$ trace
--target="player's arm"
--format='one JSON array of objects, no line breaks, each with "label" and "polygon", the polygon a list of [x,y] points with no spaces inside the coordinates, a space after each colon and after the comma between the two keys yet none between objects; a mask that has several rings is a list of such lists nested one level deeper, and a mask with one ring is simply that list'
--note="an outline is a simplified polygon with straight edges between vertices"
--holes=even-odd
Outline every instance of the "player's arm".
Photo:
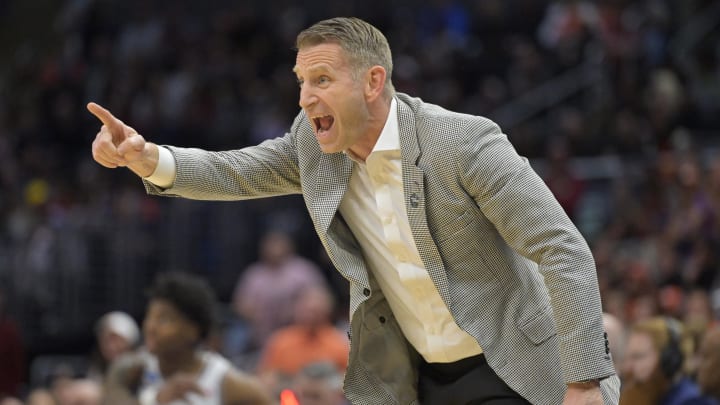
[{"label": "player's arm", "polygon": [[223,401],[224,405],[273,405],[277,403],[271,397],[269,390],[256,378],[250,375],[234,370],[227,373],[223,381],[222,391],[223,395]]},{"label": "player's arm", "polygon": [[132,353],[121,357],[113,362],[105,378],[103,402],[104,405],[124,404],[131,405],[138,405],[139,403],[135,395],[139,386],[142,375],[144,365],[142,357],[138,354]]}]

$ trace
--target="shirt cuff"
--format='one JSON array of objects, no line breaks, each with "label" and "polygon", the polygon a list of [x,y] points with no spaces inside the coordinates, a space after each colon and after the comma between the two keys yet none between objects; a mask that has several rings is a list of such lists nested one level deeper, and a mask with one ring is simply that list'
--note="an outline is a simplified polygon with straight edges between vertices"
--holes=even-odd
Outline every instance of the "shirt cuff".
[{"label": "shirt cuff", "polygon": [[176,163],[173,155],[167,148],[158,146],[159,154],[158,159],[158,163],[153,173],[144,179],[161,188],[169,188],[174,184],[176,173]]}]

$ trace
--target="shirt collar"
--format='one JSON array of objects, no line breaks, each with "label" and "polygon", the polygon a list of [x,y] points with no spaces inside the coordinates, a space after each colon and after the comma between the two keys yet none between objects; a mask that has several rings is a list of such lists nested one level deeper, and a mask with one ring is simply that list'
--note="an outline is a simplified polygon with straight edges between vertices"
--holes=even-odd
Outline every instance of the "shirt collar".
[{"label": "shirt collar", "polygon": [[381,151],[387,151],[398,150],[400,149],[398,124],[397,109],[397,103],[395,97],[391,101],[390,109],[387,120],[375,145],[372,152]]}]

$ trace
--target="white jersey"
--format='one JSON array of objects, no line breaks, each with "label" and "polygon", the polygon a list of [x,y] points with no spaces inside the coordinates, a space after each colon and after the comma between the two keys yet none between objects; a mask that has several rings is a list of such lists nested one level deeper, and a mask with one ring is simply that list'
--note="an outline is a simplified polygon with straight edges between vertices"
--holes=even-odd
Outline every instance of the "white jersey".
[{"label": "white jersey", "polygon": [[[232,367],[230,363],[223,357],[215,353],[206,351],[201,354],[204,365],[202,370],[197,379],[197,383],[206,393],[204,396],[193,393],[188,394],[185,399],[172,402],[170,405],[222,405],[222,386],[223,380],[226,374]],[[158,391],[164,382],[163,378],[159,370],[157,359],[155,356],[149,355],[146,359],[142,380],[139,392],[140,405],[152,405],[156,404],[156,396]]]}]

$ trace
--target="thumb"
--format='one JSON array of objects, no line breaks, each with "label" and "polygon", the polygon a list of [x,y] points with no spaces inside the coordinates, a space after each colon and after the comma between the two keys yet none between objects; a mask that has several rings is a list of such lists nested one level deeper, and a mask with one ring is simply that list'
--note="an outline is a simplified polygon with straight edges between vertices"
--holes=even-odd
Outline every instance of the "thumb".
[{"label": "thumb", "polygon": [[145,144],[145,140],[142,136],[138,134],[133,132],[119,145],[117,150],[119,154],[123,155],[130,152],[142,152],[144,148]]},{"label": "thumb", "polygon": [[100,105],[93,102],[87,103],[87,109],[105,125],[109,130],[113,136],[113,137],[122,135],[124,132],[124,124],[118,119],[112,115],[112,113]]}]

